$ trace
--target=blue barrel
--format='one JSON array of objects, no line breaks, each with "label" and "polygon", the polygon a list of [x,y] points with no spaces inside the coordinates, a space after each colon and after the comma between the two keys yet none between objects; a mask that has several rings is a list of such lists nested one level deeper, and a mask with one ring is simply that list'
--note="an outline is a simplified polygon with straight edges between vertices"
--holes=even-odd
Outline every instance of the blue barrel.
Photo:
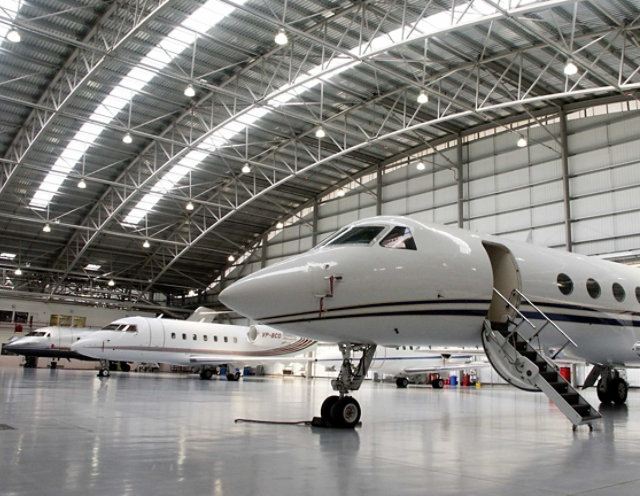
[{"label": "blue barrel", "polygon": [[455,375],[450,375],[449,380],[450,378],[450,386],[456,386],[457,384],[457,376]]}]

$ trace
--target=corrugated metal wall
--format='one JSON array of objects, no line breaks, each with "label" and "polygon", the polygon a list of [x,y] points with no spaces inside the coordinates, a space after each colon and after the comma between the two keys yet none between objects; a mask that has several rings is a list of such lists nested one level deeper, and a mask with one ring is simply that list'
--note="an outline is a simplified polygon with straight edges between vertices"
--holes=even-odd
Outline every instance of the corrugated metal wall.
[{"label": "corrugated metal wall", "polygon": [[[545,127],[538,126],[462,142],[464,209],[464,227],[475,231],[492,233],[541,245],[561,248],[566,247],[560,123],[558,118],[551,118]],[[640,112],[628,111],[579,119],[577,114],[567,116],[567,131],[571,224],[574,252],[597,254],[640,248],[640,142],[638,135]],[[407,166],[394,168],[382,174],[381,210],[384,215],[409,215],[423,221],[450,224],[458,223],[457,188],[457,150],[455,146],[438,153],[422,157],[426,168],[422,172],[416,169],[414,160]],[[355,188],[344,197],[320,202],[317,211],[317,243],[349,222],[376,215],[375,179],[366,188]],[[234,279],[312,247],[314,214],[310,213],[303,220],[286,227],[267,242],[265,257],[258,248],[246,264],[229,277]],[[519,149],[515,144],[520,135],[527,136],[529,146]]]}]

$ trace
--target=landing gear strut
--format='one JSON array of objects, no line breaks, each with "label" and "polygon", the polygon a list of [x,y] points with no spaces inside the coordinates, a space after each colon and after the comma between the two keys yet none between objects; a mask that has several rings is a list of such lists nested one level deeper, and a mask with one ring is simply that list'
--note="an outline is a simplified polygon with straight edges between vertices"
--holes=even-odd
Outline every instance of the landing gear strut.
[{"label": "landing gear strut", "polygon": [[597,393],[598,397],[602,403],[614,403],[617,405],[621,405],[626,402],[628,391],[628,384],[620,375],[618,370],[607,367],[603,367],[601,374],[601,377],[597,385]]},{"label": "landing gear strut", "polygon": [[108,360],[105,360],[101,359],[100,362],[100,368],[98,373],[98,377],[109,377],[110,375],[110,365]]},{"label": "landing gear strut", "polygon": [[[331,381],[332,388],[340,394],[327,397],[321,406],[321,419],[329,427],[354,428],[359,422],[361,415],[361,407],[355,399],[347,395],[348,392],[358,390],[365,377],[375,353],[376,345],[367,345],[347,343],[341,343],[339,347],[342,354],[343,360],[338,378]],[[362,352],[362,356],[356,365],[352,364],[351,352]]]}]

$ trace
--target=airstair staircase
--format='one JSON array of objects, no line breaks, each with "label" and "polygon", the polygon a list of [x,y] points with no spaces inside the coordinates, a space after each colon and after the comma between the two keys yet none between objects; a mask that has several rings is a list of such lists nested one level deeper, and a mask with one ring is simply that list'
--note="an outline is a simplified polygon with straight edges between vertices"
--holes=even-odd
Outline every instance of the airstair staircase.
[{"label": "airstair staircase", "polygon": [[[507,298],[494,288],[494,293],[499,296],[514,317],[505,322],[491,322],[485,318],[482,335],[486,354],[493,367],[507,382],[521,389],[544,392],[549,398],[572,423],[575,431],[577,426],[588,425],[591,430],[593,422],[601,418],[600,413],[589,404],[568,381],[563,378],[553,360],[569,343],[577,347],[576,343],[542,311],[517,289],[511,294],[518,301],[525,301],[539,315],[535,318],[545,322],[538,328]],[[563,336],[565,343],[550,357],[543,353],[539,347],[534,346],[535,341],[539,344],[539,335],[548,325]],[[520,331],[525,324],[535,331],[528,339]]]}]

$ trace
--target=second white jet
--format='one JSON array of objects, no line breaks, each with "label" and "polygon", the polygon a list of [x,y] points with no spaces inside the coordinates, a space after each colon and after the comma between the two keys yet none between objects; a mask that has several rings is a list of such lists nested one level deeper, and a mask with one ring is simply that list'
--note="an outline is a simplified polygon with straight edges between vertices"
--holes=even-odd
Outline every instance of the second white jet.
[{"label": "second white jet", "polygon": [[71,347],[74,352],[102,361],[99,376],[109,376],[108,361],[155,363],[163,363],[182,366],[200,366],[200,378],[207,380],[212,377],[215,366],[226,366],[228,380],[238,380],[240,376],[239,367],[277,362],[287,363],[306,359],[295,357],[315,346],[315,341],[284,334],[280,331],[264,326],[243,326],[184,320],[138,317],[128,317],[117,320],[89,336],[74,343]]}]

